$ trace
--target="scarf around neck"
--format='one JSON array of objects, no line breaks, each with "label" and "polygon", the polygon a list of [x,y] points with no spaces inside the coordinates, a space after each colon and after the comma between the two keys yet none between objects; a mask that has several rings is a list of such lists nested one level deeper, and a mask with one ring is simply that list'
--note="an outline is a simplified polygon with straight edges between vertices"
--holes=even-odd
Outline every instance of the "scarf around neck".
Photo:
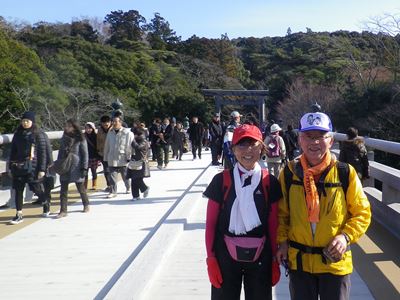
[{"label": "scarf around neck", "polygon": [[321,163],[315,166],[311,167],[303,154],[300,158],[301,165],[303,169],[304,175],[303,183],[306,194],[306,202],[308,213],[308,220],[313,223],[319,223],[319,217],[320,209],[319,196],[318,191],[315,183],[314,176],[318,176],[322,174],[325,169],[332,165],[335,161],[335,156],[332,156],[329,150],[324,157]]},{"label": "scarf around neck", "polygon": [[[261,223],[254,200],[254,192],[260,183],[262,171],[260,166],[257,162],[254,169],[249,171],[244,168],[238,162],[233,169],[234,184],[236,196],[231,211],[229,227],[229,232],[238,235],[243,235],[255,228],[262,224]],[[251,184],[243,187],[244,182],[249,177],[251,177]]]}]

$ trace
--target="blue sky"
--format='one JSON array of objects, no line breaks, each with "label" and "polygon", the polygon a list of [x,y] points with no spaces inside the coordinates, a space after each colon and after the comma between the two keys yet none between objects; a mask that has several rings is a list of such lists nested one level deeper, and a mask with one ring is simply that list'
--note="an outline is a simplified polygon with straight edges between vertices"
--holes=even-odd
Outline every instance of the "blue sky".
[{"label": "blue sky", "polygon": [[285,36],[289,26],[293,32],[306,31],[306,26],[315,31],[351,30],[360,31],[364,28],[364,23],[370,17],[382,15],[385,13],[396,14],[400,13],[400,0],[381,0],[377,1],[357,0],[269,0],[201,0],[195,1],[185,0],[70,0],[0,0],[0,15],[11,21],[26,21],[32,24],[39,21],[56,22],[71,22],[72,18],[97,17],[102,21],[105,15],[115,10],[138,10],[149,22],[156,11],[170,23],[172,29],[185,40],[194,34],[201,37],[218,38],[222,34],[227,33],[230,38],[242,37]]}]

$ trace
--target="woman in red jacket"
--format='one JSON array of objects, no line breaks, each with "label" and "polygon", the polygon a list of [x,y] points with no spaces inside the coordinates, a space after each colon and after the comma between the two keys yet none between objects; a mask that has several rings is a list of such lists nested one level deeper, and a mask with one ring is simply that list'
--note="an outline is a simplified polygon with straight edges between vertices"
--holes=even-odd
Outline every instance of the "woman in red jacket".
[{"label": "woman in red jacket", "polygon": [[272,299],[272,286],[276,284],[280,275],[279,266],[275,260],[274,256],[277,250],[276,238],[277,222],[277,202],[282,196],[281,188],[276,178],[269,174],[267,170],[262,170],[258,162],[265,147],[260,130],[256,126],[244,124],[234,130],[232,142],[232,149],[237,162],[232,170],[225,170],[214,177],[204,193],[208,200],[206,224],[206,243],[208,274],[212,286],[211,299],[239,300],[243,281],[246,300],[267,299]]}]

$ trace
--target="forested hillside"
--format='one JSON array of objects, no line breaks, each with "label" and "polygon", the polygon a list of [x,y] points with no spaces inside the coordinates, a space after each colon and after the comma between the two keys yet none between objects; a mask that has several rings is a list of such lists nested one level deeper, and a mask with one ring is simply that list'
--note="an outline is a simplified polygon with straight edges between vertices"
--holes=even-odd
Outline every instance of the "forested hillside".
[{"label": "forested hillside", "polygon": [[268,118],[276,120],[282,119],[284,124],[293,123],[315,102],[320,103],[325,111],[331,115],[337,130],[341,131],[350,125],[357,126],[362,133],[381,138],[400,141],[400,30],[390,32],[377,22],[370,31],[360,33],[343,31],[331,32],[314,32],[308,28],[306,32],[291,33],[290,27],[285,37],[244,38],[232,39],[225,35],[218,39],[199,38],[195,35],[184,41],[174,32],[168,21],[157,13],[148,22],[137,10],[110,12],[103,20],[93,19],[76,20],[68,24],[43,22],[32,25],[8,23],[4,18],[0,20],[0,132],[11,132],[15,127],[22,112],[28,109],[36,111],[41,124],[45,129],[60,129],[67,118],[76,116],[81,122],[96,121],[101,114],[111,112],[110,104],[118,98],[124,105],[124,109],[128,122],[139,118],[148,122],[155,116],[173,116],[178,119],[195,114],[208,121],[213,110],[213,99],[203,99],[201,92],[202,88],[225,89],[267,89],[270,93],[268,100]]}]

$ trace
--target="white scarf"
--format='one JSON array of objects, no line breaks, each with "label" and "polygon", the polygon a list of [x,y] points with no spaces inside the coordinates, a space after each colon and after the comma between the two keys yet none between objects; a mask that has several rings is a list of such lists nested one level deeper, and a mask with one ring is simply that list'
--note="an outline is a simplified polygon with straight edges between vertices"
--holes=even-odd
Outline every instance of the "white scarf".
[{"label": "white scarf", "polygon": [[[257,162],[253,170],[249,171],[244,168],[237,162],[233,170],[234,183],[236,195],[232,208],[230,217],[229,232],[237,235],[241,235],[245,234],[261,224],[257,209],[254,200],[254,192],[260,183],[262,171],[260,166]],[[250,177],[251,175],[251,184],[244,187],[242,187],[246,178]],[[243,175],[240,176],[239,168]]]}]

